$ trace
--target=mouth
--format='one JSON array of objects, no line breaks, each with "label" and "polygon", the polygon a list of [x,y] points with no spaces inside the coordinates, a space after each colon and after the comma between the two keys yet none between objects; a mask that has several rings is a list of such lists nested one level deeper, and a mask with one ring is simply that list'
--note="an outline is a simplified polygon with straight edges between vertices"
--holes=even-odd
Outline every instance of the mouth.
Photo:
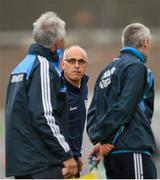
[{"label": "mouth", "polygon": [[73,71],[72,73],[80,74],[80,71]]}]

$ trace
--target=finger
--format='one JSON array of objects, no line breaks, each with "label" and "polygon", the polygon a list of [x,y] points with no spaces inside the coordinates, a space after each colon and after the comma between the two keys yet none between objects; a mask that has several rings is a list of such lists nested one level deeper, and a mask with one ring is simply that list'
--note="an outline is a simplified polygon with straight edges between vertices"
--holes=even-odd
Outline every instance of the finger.
[{"label": "finger", "polygon": [[107,147],[103,149],[103,151],[109,153],[112,149],[113,148]]},{"label": "finger", "polygon": [[74,177],[77,173],[77,170],[71,169],[67,169],[66,167],[66,170],[63,170],[63,177],[66,178],[70,178]]},{"label": "finger", "polygon": [[98,153],[96,157],[96,161],[100,161],[102,157],[102,153]]},{"label": "finger", "polygon": [[92,154],[97,152],[97,148],[93,147],[90,152],[89,155],[89,157],[93,155]]},{"label": "finger", "polygon": [[94,146],[93,147],[90,152],[90,154],[91,154],[95,153],[99,151],[101,145],[99,144],[101,143],[98,143]]},{"label": "finger", "polygon": [[111,151],[113,149],[110,147],[103,147],[102,149],[105,151]]},{"label": "finger", "polygon": [[76,166],[71,166],[73,167],[69,167],[69,173],[73,176],[77,174],[78,172],[78,167]]},{"label": "finger", "polygon": [[105,147],[109,147],[113,148],[115,146],[111,144],[104,144],[101,146]]},{"label": "finger", "polygon": [[102,154],[106,155],[107,154],[113,149],[109,147],[103,147],[102,150]]},{"label": "finger", "polygon": [[108,144],[108,146],[113,148],[115,146],[112,144]]},{"label": "finger", "polygon": [[64,178],[68,178],[69,177],[69,173],[67,168],[62,168],[62,174]]},{"label": "finger", "polygon": [[64,177],[64,179],[72,178],[73,176],[69,174],[66,174]]},{"label": "finger", "polygon": [[114,146],[110,144],[106,144],[108,145],[104,145],[101,147],[108,150],[112,150]]},{"label": "finger", "polygon": [[62,174],[64,177],[67,173],[67,168],[62,168]]},{"label": "finger", "polygon": [[75,173],[71,171],[66,171],[68,172],[64,175],[62,176],[66,179],[67,178],[71,178],[75,176]]}]

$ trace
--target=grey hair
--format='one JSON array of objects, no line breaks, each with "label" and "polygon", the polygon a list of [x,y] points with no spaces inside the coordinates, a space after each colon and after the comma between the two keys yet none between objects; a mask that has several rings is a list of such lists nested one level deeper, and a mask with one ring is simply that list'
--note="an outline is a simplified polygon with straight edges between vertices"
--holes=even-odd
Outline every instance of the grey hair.
[{"label": "grey hair", "polygon": [[56,13],[52,12],[47,12],[43,14],[33,23],[33,35],[35,42],[36,42],[44,46],[48,47],[52,47],[55,43],[58,38],[64,38],[65,34],[66,34],[65,27],[65,22],[56,15]]},{"label": "grey hair", "polygon": [[72,48],[77,48],[81,50],[85,56],[86,58],[86,62],[88,60],[88,56],[86,50],[81,47],[77,45],[73,45],[65,49],[63,55],[63,59],[66,59],[67,52]]},{"label": "grey hair", "polygon": [[125,47],[132,47],[137,48],[142,46],[144,42],[145,39],[151,40],[152,39],[151,34],[149,28],[148,28],[142,24],[140,23],[132,23],[134,24],[129,24],[129,25],[125,27],[122,33],[122,46]]}]

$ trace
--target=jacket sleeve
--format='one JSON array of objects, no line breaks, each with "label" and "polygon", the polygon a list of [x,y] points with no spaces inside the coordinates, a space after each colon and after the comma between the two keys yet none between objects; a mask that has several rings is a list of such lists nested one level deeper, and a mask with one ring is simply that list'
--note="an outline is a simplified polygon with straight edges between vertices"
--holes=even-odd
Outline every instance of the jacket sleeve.
[{"label": "jacket sleeve", "polygon": [[152,72],[150,69],[147,69],[147,82],[145,87],[145,91],[143,97],[143,98],[139,104],[139,105],[141,109],[146,115],[147,118],[150,123],[151,123],[151,119],[153,115],[154,105],[154,80]]},{"label": "jacket sleeve", "polygon": [[56,88],[57,84],[56,79],[55,77],[54,79],[53,72],[50,70],[48,61],[42,58],[38,58],[40,59],[40,63],[33,73],[32,79],[30,84],[29,93],[29,107],[32,118],[33,123],[32,121],[34,127],[36,128],[39,135],[43,142],[45,143],[49,150],[52,154],[56,154],[62,161],[69,159],[72,155],[70,148],[68,144],[65,139],[64,135],[62,133],[63,129],[60,129],[59,123],[55,116],[55,115],[57,108],[57,104],[58,102]]},{"label": "jacket sleeve", "polygon": [[96,91],[98,84],[97,86],[98,80],[98,78],[94,88],[94,93],[90,106],[88,110],[87,117],[87,133],[92,143],[94,144],[98,143],[100,139],[100,135],[98,130],[97,123],[98,122],[96,110],[97,102],[96,103],[97,95],[97,89]]},{"label": "jacket sleeve", "polygon": [[111,143],[113,142],[115,137],[119,132],[123,126],[129,124],[131,120],[135,110],[138,104],[143,96],[145,83],[146,74],[146,70],[145,66],[139,63],[135,63],[127,67],[123,73],[121,83],[121,90],[119,95],[116,100],[112,105],[110,111],[106,112],[99,121],[99,130],[100,137],[99,142],[104,143],[108,142]]}]

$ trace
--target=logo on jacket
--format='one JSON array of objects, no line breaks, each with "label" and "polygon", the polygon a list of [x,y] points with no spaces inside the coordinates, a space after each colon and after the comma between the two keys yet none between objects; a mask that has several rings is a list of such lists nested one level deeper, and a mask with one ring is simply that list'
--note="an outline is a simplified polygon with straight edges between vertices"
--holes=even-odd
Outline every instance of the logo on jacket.
[{"label": "logo on jacket", "polygon": [[17,74],[13,75],[11,79],[11,83],[15,83],[23,81],[24,75],[25,74]]},{"label": "logo on jacket", "polygon": [[104,73],[102,77],[100,82],[99,83],[99,87],[102,89],[108,87],[108,86],[111,82],[111,77],[115,71],[116,69],[117,68],[113,67],[112,68],[104,72]]},{"label": "logo on jacket", "polygon": [[77,107],[70,107],[69,111],[72,111],[77,109]]}]

